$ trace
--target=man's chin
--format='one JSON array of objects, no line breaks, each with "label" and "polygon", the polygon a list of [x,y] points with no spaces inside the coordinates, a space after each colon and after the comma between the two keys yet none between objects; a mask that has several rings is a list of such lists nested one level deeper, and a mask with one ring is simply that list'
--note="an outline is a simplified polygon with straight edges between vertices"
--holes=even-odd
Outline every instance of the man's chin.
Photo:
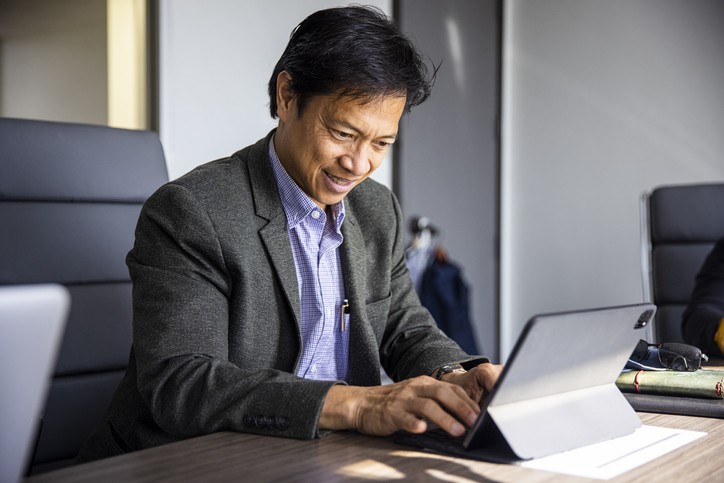
[{"label": "man's chin", "polygon": [[317,203],[325,206],[331,206],[336,204],[342,201],[345,197],[347,193],[343,195],[339,194],[335,194],[334,196],[326,196],[320,199],[316,199]]}]

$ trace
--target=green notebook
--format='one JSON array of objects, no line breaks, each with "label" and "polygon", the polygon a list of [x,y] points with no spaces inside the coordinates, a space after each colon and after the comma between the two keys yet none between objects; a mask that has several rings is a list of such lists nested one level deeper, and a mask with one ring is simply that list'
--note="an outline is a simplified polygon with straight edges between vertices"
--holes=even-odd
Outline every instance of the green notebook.
[{"label": "green notebook", "polygon": [[702,369],[692,372],[666,371],[656,371],[632,370],[622,372],[617,379],[616,385],[622,392],[644,394],[672,396],[682,396],[699,398],[718,399],[724,398],[724,370],[711,370]]}]

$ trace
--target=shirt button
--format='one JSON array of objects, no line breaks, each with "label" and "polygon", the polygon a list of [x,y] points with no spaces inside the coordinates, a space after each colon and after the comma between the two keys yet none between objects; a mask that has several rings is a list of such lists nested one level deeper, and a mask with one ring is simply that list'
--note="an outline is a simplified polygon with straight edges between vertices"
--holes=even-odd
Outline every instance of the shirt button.
[{"label": "shirt button", "polygon": [[321,215],[319,211],[318,210],[314,210],[311,214],[311,215],[315,220],[320,218]]}]

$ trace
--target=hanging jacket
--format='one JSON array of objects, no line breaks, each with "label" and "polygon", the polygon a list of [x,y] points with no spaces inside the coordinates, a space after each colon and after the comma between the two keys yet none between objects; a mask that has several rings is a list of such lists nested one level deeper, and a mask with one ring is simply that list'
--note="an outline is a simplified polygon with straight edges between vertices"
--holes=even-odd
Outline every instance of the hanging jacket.
[{"label": "hanging jacket", "polygon": [[423,274],[419,293],[422,304],[430,311],[439,328],[469,354],[479,354],[472,329],[469,307],[469,289],[463,278],[461,269],[456,265],[438,254],[432,260]]}]

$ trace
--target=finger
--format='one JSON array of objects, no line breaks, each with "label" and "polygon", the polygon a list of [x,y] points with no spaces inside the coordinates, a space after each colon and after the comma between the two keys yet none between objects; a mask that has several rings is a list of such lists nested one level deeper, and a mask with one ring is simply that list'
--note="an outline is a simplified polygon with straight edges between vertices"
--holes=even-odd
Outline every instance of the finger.
[{"label": "finger", "polygon": [[440,406],[434,399],[424,398],[420,398],[412,401],[413,406],[413,410],[419,417],[427,419],[432,423],[436,425],[454,437],[462,436],[465,431],[465,427],[454,417]]},{"label": "finger", "polygon": [[423,419],[421,419],[414,414],[408,412],[404,412],[396,416],[397,420],[395,424],[395,427],[408,432],[413,433],[424,433],[428,428],[427,422]]},{"label": "finger", "polygon": [[[460,401],[466,405],[468,409],[477,415],[480,410],[478,402],[468,392],[464,387],[456,384],[452,384],[448,383],[450,388],[453,392],[459,399],[459,401],[452,401],[459,404]],[[455,409],[454,407],[449,409]]]},{"label": "finger", "polygon": [[[473,424],[480,410],[480,405],[471,396],[465,388],[455,383],[443,382],[433,386],[429,385],[427,396],[436,399],[446,408],[461,420],[469,425]],[[465,385],[476,384],[475,379],[469,379]]]},{"label": "finger", "polygon": [[[421,388],[419,394],[432,400],[438,408],[457,421],[462,422],[468,426],[473,426],[479,412],[479,407],[467,394],[462,388],[456,385],[434,381],[436,383],[426,385]],[[436,424],[441,425],[437,421],[433,420]]]},{"label": "finger", "polygon": [[503,369],[503,365],[495,365],[491,364],[488,372],[488,376],[486,379],[486,387],[487,391],[491,391],[497,382],[501,374]]},{"label": "finger", "polygon": [[497,381],[502,371],[502,366],[489,363],[484,363],[473,368],[470,372],[474,373],[480,387],[487,392],[491,390]]}]

